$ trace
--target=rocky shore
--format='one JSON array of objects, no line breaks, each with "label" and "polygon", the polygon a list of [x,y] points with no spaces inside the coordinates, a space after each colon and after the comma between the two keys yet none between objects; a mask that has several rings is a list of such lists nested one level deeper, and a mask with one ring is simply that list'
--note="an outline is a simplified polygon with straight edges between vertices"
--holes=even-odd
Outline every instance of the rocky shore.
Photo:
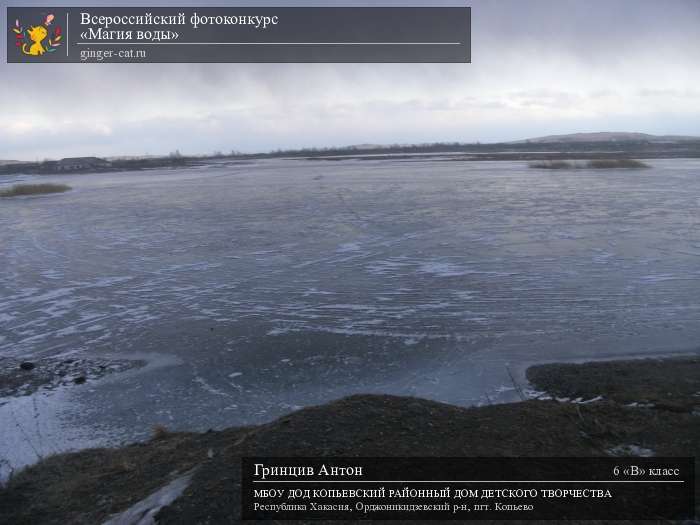
[{"label": "rocky shore", "polygon": [[137,368],[145,365],[145,361],[131,360],[119,360],[103,358],[78,358],[66,357],[64,358],[46,358],[28,361],[10,358],[0,358],[0,406],[11,397],[23,395],[31,395],[40,389],[51,390],[61,386],[81,385],[116,373],[120,373],[133,368]]},{"label": "rocky shore", "polygon": [[[605,456],[625,455],[696,456],[700,448],[700,357],[588,363],[579,365],[557,364],[531,367],[526,374],[538,399],[474,408],[463,408],[421,399],[378,395],[356,395],[317,407],[308,407],[264,425],[193,434],[156,428],[152,440],[116,449],[94,449],[53,456],[15,475],[0,492],[0,523],[26,524],[57,523],[94,524],[113,518],[113,523],[153,523],[237,523],[240,519],[240,458],[246,456]],[[175,480],[185,480],[172,498],[145,498]],[[132,508],[129,519],[122,514]]]}]

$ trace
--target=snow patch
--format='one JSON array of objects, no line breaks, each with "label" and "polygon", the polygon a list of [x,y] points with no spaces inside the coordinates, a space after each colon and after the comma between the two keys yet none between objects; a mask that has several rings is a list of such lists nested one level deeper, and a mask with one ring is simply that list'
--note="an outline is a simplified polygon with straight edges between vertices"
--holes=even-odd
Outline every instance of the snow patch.
[{"label": "snow patch", "polygon": [[651,457],[655,456],[655,452],[651,449],[645,448],[635,444],[623,444],[611,448],[606,451],[609,455],[620,457],[628,456],[643,457]]},{"label": "snow patch", "polygon": [[193,469],[172,481],[151,494],[128,509],[104,522],[103,525],[156,525],[155,516],[162,508],[170,504],[183,494],[184,490],[189,486],[192,477],[196,469]]}]

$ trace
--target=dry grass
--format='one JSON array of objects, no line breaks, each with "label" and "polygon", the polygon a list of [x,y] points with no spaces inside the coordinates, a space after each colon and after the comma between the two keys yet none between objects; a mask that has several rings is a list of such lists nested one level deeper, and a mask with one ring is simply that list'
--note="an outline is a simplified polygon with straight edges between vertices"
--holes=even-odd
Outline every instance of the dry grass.
[{"label": "dry grass", "polygon": [[700,397],[696,395],[700,390],[700,357],[668,359],[642,359],[630,361],[610,361],[579,364],[557,364],[537,365],[527,369],[527,378],[538,390],[545,391],[560,398],[577,398],[590,399],[604,394],[607,399],[625,405],[632,403],[650,404],[660,409],[672,410],[691,413],[696,409],[700,409]]},{"label": "dry grass", "polygon": [[41,466],[33,465],[16,473],[6,486],[0,486],[0,523],[22,525],[69,523],[79,525],[102,523],[111,515],[124,510],[171,480],[174,472],[184,472],[207,459],[207,450],[213,447],[219,449],[232,439],[229,435],[212,433],[201,436],[170,432],[166,438],[113,449],[88,449],[72,454],[57,454],[42,460]]},{"label": "dry grass", "polygon": [[650,166],[640,161],[632,159],[600,159],[581,162],[559,161],[560,160],[531,162],[529,168],[540,169],[562,170],[571,169],[636,169],[649,168]]},{"label": "dry grass", "polygon": [[540,162],[534,162],[529,164],[529,168],[542,169],[572,169],[576,166],[570,162],[566,161],[542,161]]},{"label": "dry grass", "polygon": [[0,191],[0,197],[7,197],[24,196],[44,194],[65,192],[71,190],[70,186],[59,184],[43,183],[45,184],[17,184],[6,190]]},{"label": "dry grass", "polygon": [[586,168],[597,169],[605,169],[628,168],[636,169],[649,168],[650,166],[640,161],[632,159],[609,159],[605,160],[591,160],[586,163]]},{"label": "dry grass", "polygon": [[166,438],[170,433],[168,428],[161,424],[157,424],[152,427],[152,439],[156,440]]},{"label": "dry grass", "polygon": [[[699,447],[698,417],[690,413],[625,406],[615,401],[610,388],[616,388],[623,376],[622,387],[645,392],[649,387],[659,391],[667,404],[676,401],[673,385],[682,384],[682,393],[697,393],[697,364],[670,362],[668,369],[659,361],[639,364],[648,372],[638,376],[637,363],[580,365],[576,370],[560,364],[565,373],[561,382],[566,389],[578,387],[567,383],[584,375],[596,381],[595,386],[582,381],[582,386],[604,396],[605,401],[581,405],[554,401],[530,401],[481,407],[463,408],[416,398],[369,395],[358,395],[315,407],[308,407],[261,426],[195,434],[170,432],[163,438],[112,449],[91,449],[52,456],[17,473],[6,487],[0,487],[0,524],[90,524],[103,522],[111,515],[121,512],[184,472],[199,467],[185,494],[157,514],[158,523],[239,523],[241,514],[241,457],[262,456],[453,457],[540,456],[598,457],[616,445],[636,444],[656,451],[659,456],[691,456]],[[550,368],[537,374],[555,389],[560,369]],[[601,525],[610,521],[578,521],[569,524]],[[216,450],[216,461],[210,461],[210,450]],[[629,501],[631,511],[642,500]],[[517,430],[527,428],[527,439]],[[533,523],[521,520],[509,522],[514,524]],[[615,523],[639,524],[640,520]],[[627,389],[616,394],[627,396]]]}]

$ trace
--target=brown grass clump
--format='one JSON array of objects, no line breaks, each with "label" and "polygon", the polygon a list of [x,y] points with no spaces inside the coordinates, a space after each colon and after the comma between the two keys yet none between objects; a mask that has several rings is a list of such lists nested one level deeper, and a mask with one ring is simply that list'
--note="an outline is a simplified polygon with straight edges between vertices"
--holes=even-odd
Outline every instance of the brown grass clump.
[{"label": "brown grass clump", "polygon": [[0,197],[7,197],[24,196],[64,192],[69,191],[72,187],[61,184],[57,184],[46,183],[42,184],[17,184],[6,190],[0,191]]},{"label": "brown grass clump", "polygon": [[630,168],[634,169],[649,168],[650,166],[640,161],[632,159],[607,159],[602,160],[591,160],[586,163],[586,168],[597,169],[603,169]]},{"label": "brown grass clump", "polygon": [[534,162],[529,164],[529,168],[542,169],[571,169],[575,167],[571,162],[565,161],[542,161],[540,162]]},{"label": "brown grass clump", "polygon": [[599,159],[595,160],[589,160],[585,162],[574,162],[554,160],[550,161],[543,161],[533,162],[529,164],[529,168],[540,169],[562,170],[571,169],[636,169],[649,168],[650,166],[640,161],[632,159]]},{"label": "brown grass clump", "polygon": [[162,439],[168,436],[170,432],[163,424],[157,424],[152,427],[152,439],[157,440]]}]

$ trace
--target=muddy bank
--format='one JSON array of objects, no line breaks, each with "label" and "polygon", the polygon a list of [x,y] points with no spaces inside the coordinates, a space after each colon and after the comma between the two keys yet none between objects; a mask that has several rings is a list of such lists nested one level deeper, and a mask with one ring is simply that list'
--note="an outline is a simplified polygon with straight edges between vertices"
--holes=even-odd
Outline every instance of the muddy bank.
[{"label": "muddy bank", "polygon": [[[183,494],[157,512],[158,523],[236,523],[240,515],[240,456],[594,456],[636,454],[667,456],[695,456],[700,448],[700,376],[697,372],[698,358],[682,360],[648,360],[571,365],[547,365],[534,368],[529,375],[534,387],[557,397],[601,398],[585,404],[553,400],[536,400],[474,408],[463,408],[416,398],[361,394],[320,406],[302,409],[268,424],[200,434],[172,433],[159,427],[152,440],[117,449],[97,449],[53,456],[17,474],[0,493],[0,523],[99,523],[141,501],[157,489],[197,467]],[[687,411],[671,410],[659,402],[652,407],[650,401],[663,393],[666,403],[693,404]]]},{"label": "muddy bank", "polygon": [[600,397],[622,404],[690,413],[697,409],[700,404],[700,357],[685,358],[643,359],[632,361],[618,361],[577,364],[549,364],[530,367],[526,374],[529,381],[537,388],[559,398],[565,398],[571,400],[588,400]]}]

